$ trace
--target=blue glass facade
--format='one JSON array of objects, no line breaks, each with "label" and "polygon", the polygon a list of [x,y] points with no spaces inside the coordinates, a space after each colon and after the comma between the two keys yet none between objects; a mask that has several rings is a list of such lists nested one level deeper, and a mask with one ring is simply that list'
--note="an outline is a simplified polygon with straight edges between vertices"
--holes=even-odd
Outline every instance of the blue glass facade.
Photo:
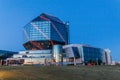
[{"label": "blue glass facade", "polygon": [[107,62],[108,60],[110,65],[110,62],[111,61],[110,58],[109,52],[110,53],[108,49],[108,57],[107,59],[106,50],[100,48],[94,47],[88,45],[80,44],[69,44],[71,45],[67,45],[63,46],[64,52],[68,54],[65,55],[71,59],[72,58],[80,59],[80,62],[83,63],[87,64],[91,63],[92,64],[97,64],[95,65],[100,64],[98,65],[109,63]]},{"label": "blue glass facade", "polygon": [[29,41],[30,40],[34,40],[32,41],[37,40],[35,41],[42,40],[50,40],[51,29],[50,28],[50,21],[35,21],[37,22],[32,22],[28,24],[24,27],[24,30],[27,32],[24,32],[24,38],[25,42]]},{"label": "blue glass facade", "polygon": [[90,47],[84,46],[83,46],[84,59],[85,63],[87,63],[91,61],[96,62],[97,64],[98,60],[101,61],[103,60],[103,54],[101,54],[105,51],[99,48]]},{"label": "blue glass facade", "polygon": [[79,51],[77,47],[72,47],[72,48],[75,58],[80,58],[80,56]]},{"label": "blue glass facade", "polygon": [[24,27],[23,31],[24,33],[24,46],[27,50],[38,49],[36,50],[41,49],[51,49],[53,45],[58,44],[63,45],[68,44],[68,26],[56,17],[46,14],[42,13],[44,14],[42,14],[36,18],[34,19],[25,26]]},{"label": "blue glass facade", "polygon": [[67,43],[68,36],[67,38],[68,31],[67,33],[67,28],[65,24],[62,24],[57,22],[53,22],[54,24],[57,28],[60,33],[63,37],[63,38],[59,36],[59,34],[54,28],[54,26],[53,28],[51,24],[51,39],[56,41],[65,42],[66,41]]}]

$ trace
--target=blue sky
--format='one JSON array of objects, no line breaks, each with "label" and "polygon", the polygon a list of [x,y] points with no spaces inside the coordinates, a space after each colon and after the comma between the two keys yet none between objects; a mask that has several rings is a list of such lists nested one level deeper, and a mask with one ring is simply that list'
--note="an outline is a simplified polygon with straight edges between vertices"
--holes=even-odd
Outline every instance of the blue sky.
[{"label": "blue sky", "polygon": [[3,50],[10,50],[15,51],[24,50],[23,46],[22,48],[23,39],[23,35],[22,30],[24,25],[26,25],[29,21],[33,19],[39,15],[44,12],[59,17],[61,20],[70,22],[70,39],[71,43],[78,43],[87,44],[98,47],[103,48],[108,48],[111,50],[111,54],[113,58],[113,60],[120,60],[120,0],[0,0],[0,49]]}]

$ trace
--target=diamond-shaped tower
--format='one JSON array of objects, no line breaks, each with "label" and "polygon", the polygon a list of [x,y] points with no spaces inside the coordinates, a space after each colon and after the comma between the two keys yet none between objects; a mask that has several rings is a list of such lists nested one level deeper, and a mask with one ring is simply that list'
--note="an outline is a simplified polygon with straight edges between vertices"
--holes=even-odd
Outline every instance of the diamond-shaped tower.
[{"label": "diamond-shaped tower", "polygon": [[25,49],[30,50],[43,50],[52,49],[52,46],[57,44],[62,45],[68,44],[68,36],[69,38],[68,26],[67,24],[63,22],[59,19],[56,17],[43,13],[42,14],[31,21],[26,25],[25,25],[23,30],[24,36],[24,42],[23,47],[24,45]]}]

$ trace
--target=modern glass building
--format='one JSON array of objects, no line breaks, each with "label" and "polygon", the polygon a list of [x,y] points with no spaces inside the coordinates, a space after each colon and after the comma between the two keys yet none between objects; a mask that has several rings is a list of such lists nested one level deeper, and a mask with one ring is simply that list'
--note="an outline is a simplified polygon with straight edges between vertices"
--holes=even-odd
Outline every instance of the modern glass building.
[{"label": "modern glass building", "polygon": [[69,59],[73,59],[76,58],[76,62],[77,60],[76,64],[77,62],[82,64],[83,62],[85,64],[92,63],[100,65],[101,64],[105,64],[110,65],[112,61],[111,62],[110,51],[108,51],[108,50],[95,47],[87,45],[79,44],[69,44],[71,45],[67,45],[63,46],[64,51],[66,54],[66,55]]},{"label": "modern glass building", "polygon": [[[64,45],[68,44],[68,36],[69,38],[68,29],[68,24],[63,22],[59,19],[56,17],[43,13],[42,14],[31,21],[26,25],[24,26],[23,31],[24,41],[23,46],[24,46],[26,50],[24,51],[20,51],[19,54],[14,54],[12,58],[8,58],[7,60],[9,65],[10,64],[15,64],[21,60],[22,60],[22,64],[50,64],[52,61],[52,49],[54,45],[61,45],[61,49],[62,49],[62,45]],[[60,48],[54,48],[55,52],[57,50]],[[57,61],[59,60],[57,54]]]},{"label": "modern glass building", "polygon": [[26,25],[25,25],[23,30],[24,34],[24,44],[23,44],[26,49],[29,50],[41,50],[52,49],[52,46],[56,44],[58,44],[63,45],[68,44],[68,35],[69,37],[68,30],[68,25],[64,23],[59,19],[56,17],[43,13],[42,14],[31,21]]}]

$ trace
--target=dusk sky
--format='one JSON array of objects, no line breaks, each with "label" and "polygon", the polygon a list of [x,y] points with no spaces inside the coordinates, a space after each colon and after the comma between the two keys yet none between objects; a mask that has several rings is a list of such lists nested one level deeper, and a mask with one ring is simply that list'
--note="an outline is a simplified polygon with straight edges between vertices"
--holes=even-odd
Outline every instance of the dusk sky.
[{"label": "dusk sky", "polygon": [[24,50],[23,45],[22,47],[23,39],[23,35],[22,31],[24,26],[30,21],[41,14],[42,13],[47,13],[55,16],[59,18],[64,21],[69,21],[70,23],[70,43],[74,43],[78,44],[82,43],[83,44],[89,44],[89,45],[101,48],[109,48],[111,51],[111,53],[113,60],[120,60],[120,0],[0,0],[0,50],[6,50],[15,51]]}]

